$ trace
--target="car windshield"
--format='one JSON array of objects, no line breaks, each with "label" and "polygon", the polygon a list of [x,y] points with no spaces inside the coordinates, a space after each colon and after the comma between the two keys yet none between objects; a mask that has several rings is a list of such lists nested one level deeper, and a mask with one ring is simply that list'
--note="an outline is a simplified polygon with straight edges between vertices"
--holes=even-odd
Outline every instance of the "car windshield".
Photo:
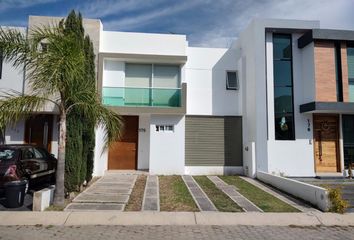
[{"label": "car windshield", "polygon": [[14,160],[16,156],[16,151],[15,149],[7,148],[0,148],[0,161],[3,160]]}]

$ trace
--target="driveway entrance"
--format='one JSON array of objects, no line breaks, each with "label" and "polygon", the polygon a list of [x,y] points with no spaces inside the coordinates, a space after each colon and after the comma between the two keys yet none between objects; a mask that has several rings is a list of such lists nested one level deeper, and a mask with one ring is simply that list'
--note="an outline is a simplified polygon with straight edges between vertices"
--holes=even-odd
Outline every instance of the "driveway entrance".
[{"label": "driveway entrance", "polygon": [[132,174],[112,173],[108,172],[100,179],[94,183],[83,192],[78,195],[73,201],[73,202],[66,207],[64,211],[103,211],[105,210],[110,211],[114,210],[119,211],[123,211],[125,206],[128,201],[136,180],[137,175]]}]

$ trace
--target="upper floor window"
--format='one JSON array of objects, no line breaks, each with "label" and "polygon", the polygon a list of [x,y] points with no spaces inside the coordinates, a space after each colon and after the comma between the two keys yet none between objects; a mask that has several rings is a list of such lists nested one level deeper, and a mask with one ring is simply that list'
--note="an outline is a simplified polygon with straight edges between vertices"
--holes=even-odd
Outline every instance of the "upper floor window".
[{"label": "upper floor window", "polygon": [[167,88],[172,89],[179,88],[180,84],[180,67],[177,65],[150,64],[141,64],[125,63],[125,87],[150,88]]},{"label": "upper floor window", "polygon": [[239,88],[238,76],[237,71],[227,71],[226,74],[226,89],[229,90],[238,90]]},{"label": "upper floor window", "polygon": [[273,34],[273,60],[274,82],[274,101],[275,123],[275,140],[295,140],[294,108],[293,103],[293,87],[292,64],[292,43],[290,34]]}]

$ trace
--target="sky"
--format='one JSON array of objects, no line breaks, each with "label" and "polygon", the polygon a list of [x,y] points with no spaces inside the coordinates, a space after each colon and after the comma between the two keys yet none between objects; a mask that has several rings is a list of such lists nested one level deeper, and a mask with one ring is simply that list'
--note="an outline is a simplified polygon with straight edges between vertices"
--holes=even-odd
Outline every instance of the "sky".
[{"label": "sky", "polygon": [[248,25],[252,18],[270,18],[316,20],[321,20],[321,28],[347,29],[354,30],[354,0],[124,0],[5,0],[0,0],[0,25],[11,26],[26,26],[29,15],[59,16],[64,17],[73,9],[81,12],[84,18],[98,18],[102,21],[104,30],[141,32],[186,34],[190,46],[211,47],[228,47]]}]

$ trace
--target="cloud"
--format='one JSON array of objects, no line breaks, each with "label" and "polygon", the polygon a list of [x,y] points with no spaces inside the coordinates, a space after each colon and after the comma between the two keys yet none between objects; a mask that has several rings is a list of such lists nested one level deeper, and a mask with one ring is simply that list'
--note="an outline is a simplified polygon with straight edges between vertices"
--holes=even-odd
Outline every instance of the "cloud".
[{"label": "cloud", "polygon": [[136,28],[140,28],[147,25],[155,23],[159,21],[163,21],[165,17],[169,18],[182,12],[187,9],[195,7],[202,2],[198,0],[189,0],[191,1],[180,3],[180,2],[176,4],[158,8],[154,10],[146,12],[136,15],[131,15],[123,18],[110,20],[111,21],[104,21],[104,25],[105,29],[109,29],[130,30]]},{"label": "cloud", "polygon": [[123,13],[137,11],[147,9],[155,8],[160,5],[163,0],[128,0],[124,1],[110,0],[95,0],[91,1],[86,1],[84,5],[80,3],[77,7],[84,15],[93,18],[103,18],[108,17],[114,15],[116,16]]},{"label": "cloud", "polygon": [[223,1],[224,5],[221,5],[220,14],[214,14],[213,17],[215,24],[200,30],[195,29],[190,33],[189,38],[191,45],[198,46],[229,47],[232,40],[236,39],[240,32],[247,27],[252,18],[256,17],[261,18],[299,19],[304,20],[321,20],[321,28],[331,28],[354,29],[354,15],[351,13],[354,8],[354,1],[350,0],[345,0],[337,1],[334,5],[332,0],[283,0],[282,1],[274,0],[263,1],[251,0],[246,3],[239,1],[232,4],[227,3],[231,1]]},{"label": "cloud", "polygon": [[41,4],[50,3],[58,1],[59,0],[1,0],[0,3],[0,12],[4,12],[6,10],[14,8],[26,8]]}]

